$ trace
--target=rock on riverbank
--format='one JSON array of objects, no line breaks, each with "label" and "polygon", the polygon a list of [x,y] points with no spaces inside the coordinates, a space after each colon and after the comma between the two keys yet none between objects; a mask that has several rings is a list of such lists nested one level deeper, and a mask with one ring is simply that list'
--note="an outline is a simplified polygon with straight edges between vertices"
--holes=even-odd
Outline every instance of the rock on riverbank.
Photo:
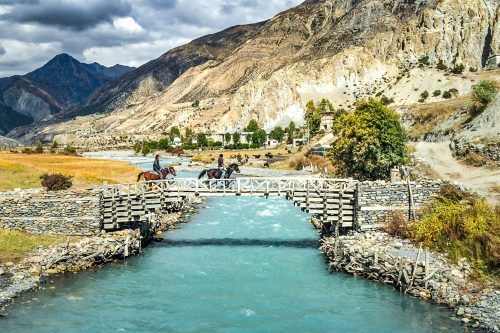
[{"label": "rock on riverbank", "polygon": [[427,252],[417,248],[408,241],[395,238],[385,233],[378,232],[356,233],[338,238],[332,237],[323,238],[321,248],[327,259],[331,270],[341,271],[360,276],[393,286],[402,292],[441,304],[445,304],[454,309],[464,324],[476,327],[483,327],[490,332],[499,332],[500,324],[500,291],[493,287],[485,287],[471,281],[470,276],[472,269],[465,259],[461,260],[458,265],[452,264],[444,254]]},{"label": "rock on riverbank", "polygon": [[[24,260],[17,264],[0,265],[0,306],[4,307],[22,293],[36,289],[49,280],[51,275],[68,272],[74,272],[83,270],[93,267],[99,267],[107,263],[140,253],[143,246],[149,241],[141,235],[141,230],[124,230],[113,232],[103,232],[96,236],[82,238],[75,242],[69,242],[45,248],[40,246],[29,254]],[[166,214],[160,214],[156,224],[152,227],[154,232],[160,232],[174,227],[182,218],[183,214],[194,211],[193,204],[198,203],[199,198],[192,201],[185,203],[181,212]]]}]

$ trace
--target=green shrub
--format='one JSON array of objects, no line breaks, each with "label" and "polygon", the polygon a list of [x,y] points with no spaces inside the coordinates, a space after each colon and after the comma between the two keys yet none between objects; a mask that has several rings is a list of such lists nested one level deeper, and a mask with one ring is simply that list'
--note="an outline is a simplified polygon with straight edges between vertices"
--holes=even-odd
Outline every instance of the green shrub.
[{"label": "green shrub", "polygon": [[477,72],[477,68],[470,67],[469,70],[471,72]]},{"label": "green shrub", "polygon": [[201,101],[197,100],[192,103],[192,107],[199,107],[200,102]]},{"label": "green shrub", "polygon": [[465,66],[462,64],[455,64],[453,68],[451,70],[452,73],[457,74],[462,74],[465,69]]},{"label": "green shrub", "polygon": [[442,92],[440,91],[442,90],[436,90],[433,92],[433,96],[436,97],[440,96]]},{"label": "green shrub", "polygon": [[402,165],[406,160],[406,153],[407,135],[396,112],[375,100],[370,100],[357,103],[355,111],[342,116],[334,126],[334,132],[338,138],[333,144],[332,155],[339,175],[355,177],[362,180],[367,179],[384,179],[389,177],[391,167]]},{"label": "green shrub", "polygon": [[446,99],[450,99],[452,96],[451,92],[449,91],[444,91],[442,95],[442,97]]},{"label": "green shrub", "polygon": [[135,143],[133,147],[134,152],[137,154],[139,154],[141,152],[142,148],[142,144],[138,143]]},{"label": "green shrub", "polygon": [[76,148],[70,145],[66,145],[64,149],[63,154],[68,155],[77,155],[77,151]]},{"label": "green shrub", "polygon": [[498,272],[500,265],[500,207],[493,209],[481,198],[461,191],[450,185],[445,185],[439,195],[423,213],[422,218],[411,227],[415,240],[432,249],[448,253],[451,259],[456,260],[465,257],[474,262],[477,268],[493,273]]},{"label": "green shrub", "polygon": [[142,145],[142,149],[141,152],[143,156],[145,156],[151,153],[151,150],[148,144],[147,145],[146,143]]},{"label": "green shrub", "polygon": [[43,154],[44,151],[42,143],[40,140],[37,140],[35,146],[35,150],[33,151],[37,154]]},{"label": "green shrub", "polygon": [[49,191],[55,191],[64,190],[70,188],[72,185],[71,176],[67,176],[60,174],[44,174],[40,176],[42,186],[46,188]]},{"label": "green shrub", "polygon": [[484,107],[485,107],[495,99],[497,93],[497,89],[493,81],[482,80],[477,84],[472,86],[472,101]]},{"label": "green shrub", "polygon": [[394,99],[392,98],[389,99],[387,96],[383,95],[380,100],[383,105],[389,105],[393,103],[394,103]]},{"label": "green shrub", "polygon": [[429,60],[429,56],[425,56],[421,57],[418,61],[418,62],[420,65],[420,67],[427,66],[431,65],[430,64]]},{"label": "green shrub", "polygon": [[436,66],[436,69],[441,70],[446,70],[449,68],[444,64],[443,60],[439,60]]}]

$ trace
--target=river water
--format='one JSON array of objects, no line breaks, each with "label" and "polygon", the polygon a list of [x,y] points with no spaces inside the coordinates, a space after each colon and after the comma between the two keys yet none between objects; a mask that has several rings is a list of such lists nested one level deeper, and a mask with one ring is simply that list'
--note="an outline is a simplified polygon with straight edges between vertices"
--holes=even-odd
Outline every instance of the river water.
[{"label": "river water", "polygon": [[450,318],[451,314],[447,309],[399,294],[388,287],[340,273],[328,274],[322,254],[318,252],[317,234],[307,220],[308,216],[282,198],[270,198],[225,197],[208,199],[191,218],[190,222],[164,235],[165,241],[146,248],[142,255],[109,265],[100,270],[69,274],[55,279],[53,284],[20,300],[8,309],[8,315],[0,319],[0,332],[65,332],[294,332],[380,333],[385,332],[462,332],[462,326]]}]

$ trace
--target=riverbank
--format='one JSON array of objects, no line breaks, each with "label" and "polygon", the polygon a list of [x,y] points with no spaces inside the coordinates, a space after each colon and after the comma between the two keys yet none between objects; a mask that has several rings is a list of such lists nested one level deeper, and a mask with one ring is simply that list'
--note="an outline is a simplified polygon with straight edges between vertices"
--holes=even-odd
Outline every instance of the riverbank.
[{"label": "riverbank", "polygon": [[445,254],[426,251],[415,247],[410,241],[396,238],[382,232],[366,232],[337,237],[325,237],[322,241],[321,250],[327,259],[330,270],[348,273],[392,286],[403,293],[439,304],[446,304],[466,326],[481,327],[490,332],[500,332],[500,292],[497,285],[492,282],[480,281],[474,279],[472,268],[464,258],[456,265],[451,263]]},{"label": "riverbank", "polygon": [[180,212],[160,214],[154,225],[149,226],[150,230],[124,230],[112,232],[102,231],[100,235],[85,237],[79,237],[73,242],[69,241],[56,245],[47,247],[39,246],[18,263],[9,262],[4,264],[0,264],[0,310],[4,310],[7,305],[14,301],[16,297],[26,292],[42,288],[54,275],[80,271],[93,268],[99,268],[108,263],[141,254],[141,249],[157,238],[163,231],[174,228],[178,223],[184,222],[188,215],[195,211],[195,206],[202,201],[198,198],[186,199]]}]

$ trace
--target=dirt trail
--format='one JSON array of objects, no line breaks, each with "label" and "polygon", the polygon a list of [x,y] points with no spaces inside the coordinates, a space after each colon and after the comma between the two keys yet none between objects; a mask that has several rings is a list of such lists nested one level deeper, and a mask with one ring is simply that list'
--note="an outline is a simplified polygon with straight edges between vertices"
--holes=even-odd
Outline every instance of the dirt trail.
[{"label": "dirt trail", "polygon": [[416,151],[415,155],[417,159],[427,164],[438,174],[441,179],[445,180],[456,181],[469,187],[474,191],[485,197],[490,204],[496,204],[500,202],[500,193],[495,193],[490,189],[495,185],[500,185],[500,169],[491,169],[484,167],[473,167],[462,164],[452,156],[451,150],[449,148],[449,142],[439,142],[435,143],[427,142],[418,142],[416,145]]}]

